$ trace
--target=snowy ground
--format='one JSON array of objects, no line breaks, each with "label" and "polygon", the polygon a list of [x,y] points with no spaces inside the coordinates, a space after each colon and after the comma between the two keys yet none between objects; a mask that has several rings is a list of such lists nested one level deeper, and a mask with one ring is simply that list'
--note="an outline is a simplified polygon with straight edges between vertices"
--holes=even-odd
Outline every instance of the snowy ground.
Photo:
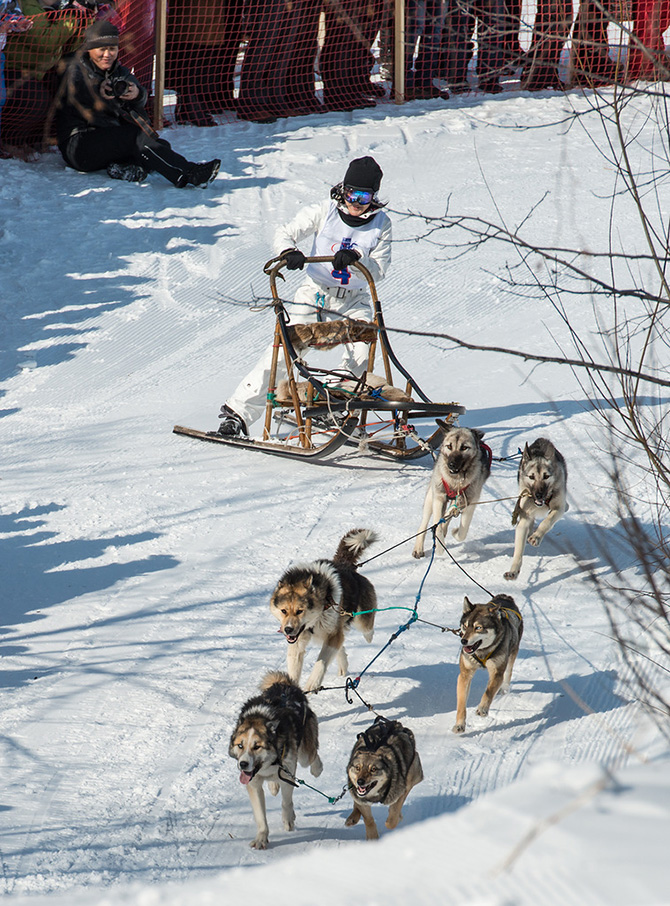
[{"label": "snowy ground", "polygon": [[[209,191],[177,191],[156,176],[139,186],[66,170],[55,154],[33,164],[0,160],[2,303],[0,307],[2,626],[0,646],[0,891],[18,904],[203,904],[269,896],[277,904],[405,903],[668,904],[667,831],[670,824],[670,785],[666,747],[632,700],[602,610],[571,553],[574,549],[606,578],[608,552],[636,582],[635,559],[619,544],[613,495],[598,464],[606,442],[575,374],[568,370],[450,348],[446,342],[398,335],[395,351],[433,398],[465,404],[464,424],[481,428],[498,458],[540,435],[550,436],[569,461],[571,510],[538,550],[530,550],[514,588],[502,578],[512,551],[511,506],[517,463],[497,462],[469,538],[449,551],[478,584],[514,594],[527,626],[510,696],[495,701],[488,719],[473,713],[485,682],[482,670],[472,686],[467,733],[453,736],[458,640],[420,623],[392,644],[361,682],[360,692],[380,713],[403,720],[416,735],[426,777],[405,804],[403,827],[368,845],[362,827],[344,828],[349,801],[327,802],[341,791],[350,746],[374,716],[336,690],[315,697],[325,769],[315,791],[297,790],[297,830],[284,833],[276,800],[269,803],[271,849],[252,851],[252,812],[226,747],[234,718],[266,669],[285,665],[285,647],[266,604],[280,573],[295,560],[332,555],[342,532],[359,525],[375,528],[381,539],[374,554],[415,534],[431,460],[394,464],[351,449],[318,466],[187,441],[170,433],[174,423],[213,429],[220,405],[272,334],[272,314],[250,312],[248,303],[269,293],[263,270],[274,228],[341,178],[349,158],[372,153],[386,172],[382,193],[393,211],[468,214],[516,225],[548,193],[525,231],[537,243],[605,250],[614,206],[614,241],[640,245],[636,214],[624,195],[612,203],[616,174],[587,135],[601,129],[593,112],[571,125],[572,107],[589,112],[588,98],[514,94],[280,121],[271,126],[235,123],[208,130],[174,128],[168,137],[192,159],[223,158],[222,172]],[[550,299],[523,300],[500,279],[516,253],[493,243],[460,258],[424,238],[421,222],[395,214],[394,267],[380,290],[388,326],[437,331],[549,355],[572,350]],[[484,593],[445,556],[430,568],[419,603],[420,616],[441,625],[457,626],[464,594],[481,601]],[[412,559],[410,541],[364,567],[384,606],[412,609],[428,563]],[[402,610],[380,613],[372,646],[353,631],[348,644],[351,670],[359,673],[406,617]],[[592,334],[593,312],[589,297],[565,299],[574,324]],[[653,124],[642,119],[636,166],[646,171],[655,141]]]}]

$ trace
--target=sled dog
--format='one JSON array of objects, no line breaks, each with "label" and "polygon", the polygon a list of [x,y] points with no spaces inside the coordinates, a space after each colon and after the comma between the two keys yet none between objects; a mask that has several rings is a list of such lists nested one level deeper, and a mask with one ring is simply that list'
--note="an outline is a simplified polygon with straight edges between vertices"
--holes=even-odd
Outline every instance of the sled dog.
[{"label": "sled dog", "polygon": [[491,703],[497,692],[505,693],[509,691],[512,671],[518,652],[523,630],[523,621],[512,597],[505,594],[498,594],[487,604],[472,604],[466,596],[460,623],[461,633],[461,651],[459,661],[460,670],[457,685],[457,708],[456,723],[452,728],[454,733],[463,733],[466,725],[466,705],[472,679],[478,668],[483,667],[488,671],[488,683],[476,711],[479,716],[487,716]]},{"label": "sled dog", "polygon": [[[453,427],[448,429],[439,450],[424,501],[422,520],[412,555],[417,558],[424,557],[424,544],[426,531],[429,525],[434,525],[444,517],[450,504],[456,506],[460,517],[460,524],[452,533],[457,540],[464,541],[466,537],[485,482],[489,478],[492,458],[490,448],[483,443],[483,432],[476,429]],[[443,522],[437,529],[437,537],[443,541],[446,535],[447,525]]]},{"label": "sled dog", "polygon": [[[544,438],[538,438],[530,446],[526,444],[518,470],[519,497],[512,516],[512,524],[516,526],[513,559],[509,570],[504,573],[504,579],[515,580],[520,572],[526,540],[533,546],[538,546],[546,534],[568,509],[566,498],[567,486],[567,468],[564,458],[550,441]],[[547,514],[536,530],[532,532],[536,514]]]},{"label": "sled dog", "polygon": [[344,535],[332,560],[323,559],[289,568],[281,577],[271,597],[270,609],[281,625],[281,630],[288,644],[287,657],[287,673],[296,684],[300,681],[306,647],[313,638],[321,643],[321,649],[314,667],[304,687],[307,692],[321,687],[328,665],[336,656],[340,675],[345,675],[349,667],[344,645],[344,636],[352,622],[368,642],[372,642],[377,601],[373,584],[355,570],[361,554],[377,539],[373,531],[366,529],[352,529]]},{"label": "sled dog", "polygon": [[285,831],[293,830],[295,826],[295,814],[292,800],[297,763],[310,767],[311,774],[316,777],[322,772],[322,764],[318,752],[318,722],[303,692],[284,672],[267,672],[260,685],[261,694],[248,700],[242,708],[230,739],[229,755],[236,760],[240,773],[240,782],[246,786],[258,832],[250,846],[256,849],[266,849],[268,845],[268,830],[263,783],[267,781],[271,795],[282,792],[282,818]]},{"label": "sled dog", "polygon": [[359,734],[352,750],[347,769],[351,795],[354,801],[354,808],[344,823],[348,827],[357,824],[362,815],[364,821],[367,840],[378,839],[379,834],[370,806],[377,803],[389,807],[386,827],[393,830],[402,819],[402,807],[412,787],[423,780],[422,766],[416,747],[413,733],[399,722],[380,717],[364,732]]}]

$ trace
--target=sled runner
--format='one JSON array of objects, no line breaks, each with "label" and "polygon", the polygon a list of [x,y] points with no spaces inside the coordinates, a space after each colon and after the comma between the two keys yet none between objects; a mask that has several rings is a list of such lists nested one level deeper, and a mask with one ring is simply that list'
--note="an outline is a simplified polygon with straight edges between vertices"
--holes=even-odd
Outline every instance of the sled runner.
[{"label": "sled runner", "polygon": [[[425,456],[440,445],[444,428],[465,412],[465,408],[455,403],[436,403],[431,401],[397,359],[389,341],[374,281],[366,267],[355,261],[351,266],[359,269],[368,282],[374,309],[374,321],[337,320],[292,325],[277,289],[277,277],[283,279],[284,258],[273,258],[263,268],[269,278],[276,319],[273,353],[264,423],[261,438],[220,436],[215,430],[207,432],[176,425],[173,432],[201,440],[286,456],[317,460],[329,455],[346,444],[394,459],[409,459]],[[307,348],[326,350],[351,342],[365,342],[369,347],[367,370],[360,378],[345,370],[320,368],[306,362],[299,356]],[[284,357],[289,378],[277,381],[280,354]],[[306,262],[333,262],[331,257],[307,257]],[[394,368],[403,382],[403,388],[394,383]],[[375,373],[375,359],[381,373]]]}]

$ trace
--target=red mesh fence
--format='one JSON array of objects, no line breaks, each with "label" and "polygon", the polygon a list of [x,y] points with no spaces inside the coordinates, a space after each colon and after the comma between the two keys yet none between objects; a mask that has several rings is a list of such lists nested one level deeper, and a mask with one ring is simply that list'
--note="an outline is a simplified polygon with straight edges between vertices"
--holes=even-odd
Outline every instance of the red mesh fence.
[{"label": "red mesh fence", "polygon": [[[168,0],[164,58],[165,120],[207,127],[234,117],[259,122],[326,111],[350,111],[396,100],[439,98],[470,90],[496,93],[511,88],[537,90],[577,85],[595,86],[635,78],[668,78],[663,34],[670,24],[670,0],[573,0],[520,0],[405,0],[404,73],[395,71],[395,0]],[[111,19],[121,29],[120,58],[151,91],[155,88],[157,15],[156,0],[122,0],[112,5],[83,0],[0,0],[0,45],[6,42],[3,54],[6,100],[0,114],[0,144],[11,152],[40,148],[51,140],[49,117],[65,59],[81,45],[84,30],[97,18]],[[18,32],[11,24],[17,5],[32,24],[30,31]],[[625,22],[627,28],[617,33],[610,23]],[[634,31],[628,49],[627,27]],[[63,7],[44,9],[48,2]]]}]

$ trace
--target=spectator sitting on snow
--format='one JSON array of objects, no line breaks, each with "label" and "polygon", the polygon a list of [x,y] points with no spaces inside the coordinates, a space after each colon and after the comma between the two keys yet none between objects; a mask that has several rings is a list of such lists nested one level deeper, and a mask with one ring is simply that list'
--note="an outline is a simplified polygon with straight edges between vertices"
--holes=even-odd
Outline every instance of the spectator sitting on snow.
[{"label": "spectator sitting on snow", "polygon": [[218,159],[202,163],[190,162],[173,150],[168,142],[157,135],[149,124],[144,105],[148,94],[128,69],[118,63],[119,31],[111,22],[99,21],[87,29],[84,43],[67,70],[60,89],[56,121],[58,145],[65,162],[74,169],[90,172],[106,168],[110,177],[132,181],[143,181],[148,172],[157,171],[179,189],[189,185],[204,187],[214,179],[220,166]]},{"label": "spectator sitting on snow", "polygon": [[6,100],[6,93],[4,73],[4,66],[5,62],[4,53],[8,35],[15,33],[22,33],[30,30],[33,24],[31,20],[23,16],[17,0],[0,0],[0,118],[2,113],[2,108]]},{"label": "spectator sitting on snow", "polygon": [[[355,261],[360,261],[377,281],[384,277],[391,260],[391,222],[376,194],[380,187],[383,171],[372,157],[363,157],[350,162],[343,182],[331,189],[330,200],[302,209],[295,218],[276,232],[273,243],[274,253],[285,259],[289,270],[303,269],[306,257],[296,244],[313,236],[310,257],[333,256],[333,264],[311,263],[307,265],[307,280],[298,288],[292,303],[286,303],[292,324],[347,318],[373,320],[367,282],[357,269],[347,269]],[[256,366],[242,381],[221,410],[219,432],[222,436],[236,436],[248,433],[247,427],[261,415],[266,403],[273,348],[271,343]],[[342,366],[358,377],[367,367],[368,345],[361,342],[344,345]]]}]

